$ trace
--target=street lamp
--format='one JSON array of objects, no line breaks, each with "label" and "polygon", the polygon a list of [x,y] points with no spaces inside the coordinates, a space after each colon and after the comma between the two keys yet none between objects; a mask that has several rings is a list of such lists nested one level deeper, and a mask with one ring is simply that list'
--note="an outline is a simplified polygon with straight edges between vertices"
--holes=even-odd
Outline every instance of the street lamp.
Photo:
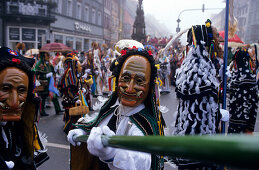
[{"label": "street lamp", "polygon": [[181,14],[186,11],[189,11],[202,10],[203,13],[205,10],[215,10],[222,9],[224,8],[207,8],[205,9],[205,4],[203,4],[201,9],[185,9],[180,12],[178,16],[177,23],[178,23],[177,26],[176,31],[177,33],[181,31],[180,30],[179,23],[181,22],[180,17]]}]

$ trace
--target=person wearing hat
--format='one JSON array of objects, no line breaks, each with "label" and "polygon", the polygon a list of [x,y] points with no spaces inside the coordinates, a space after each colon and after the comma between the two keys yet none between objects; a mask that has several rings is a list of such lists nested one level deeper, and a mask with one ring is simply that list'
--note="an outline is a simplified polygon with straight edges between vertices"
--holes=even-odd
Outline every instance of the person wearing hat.
[{"label": "person wearing hat", "polygon": [[63,97],[62,104],[65,109],[64,119],[65,125],[63,129],[67,135],[68,131],[72,129],[72,124],[77,122],[77,120],[82,116],[70,116],[69,114],[69,110],[70,108],[75,106],[75,104],[79,98],[80,78],[81,67],[80,63],[78,59],[75,55],[74,53],[67,53],[69,54],[65,54],[64,65],[64,73],[61,78],[58,87],[62,97]]},{"label": "person wearing hat", "polygon": [[[211,22],[207,20],[206,25],[196,25],[191,27],[188,32],[187,38],[190,48],[186,57],[183,61],[181,67],[176,72],[176,94],[179,101],[176,120],[173,135],[212,135],[219,132],[219,124],[220,120],[227,121],[228,114],[227,113],[221,116],[220,112],[218,91],[220,83],[216,76],[217,72],[213,62],[213,60],[218,51],[215,50],[217,45],[213,35],[216,34],[211,27]],[[208,164],[203,164],[203,162],[190,162],[189,160],[177,159],[175,161],[179,169],[192,169],[205,167],[214,168],[218,165]]]},{"label": "person wearing hat", "polygon": [[231,76],[229,82],[229,94],[230,98],[229,103],[230,121],[229,119],[228,133],[235,134],[241,133],[252,134],[254,130],[258,111],[258,99],[257,94],[258,90],[258,86],[256,83],[256,75],[253,71],[252,64],[252,59],[249,55],[247,49],[238,49],[236,53],[234,54],[233,59],[233,68],[231,72]]},{"label": "person wearing hat", "polygon": [[[133,169],[157,169],[161,168],[160,156],[153,154],[146,153],[121,149],[117,149],[103,146],[101,142],[101,135],[119,135],[134,136],[157,135],[163,135],[163,128],[159,128],[158,122],[163,122],[159,118],[160,117],[156,102],[155,87],[155,79],[157,75],[157,71],[152,53],[140,48],[133,46],[133,49],[125,48],[120,51],[121,56],[115,59],[110,68],[114,77],[116,80],[116,86],[115,90],[104,105],[102,107],[97,117],[94,115],[88,115],[78,120],[76,125],[77,129],[71,130],[68,135],[68,140],[71,144],[71,169],[79,169],[83,170],[88,169],[125,169],[129,167]],[[72,140],[77,136],[83,135],[86,134],[90,134],[86,144],[81,144]]]},{"label": "person wearing hat", "polygon": [[[45,52],[40,52],[40,59],[36,64],[34,68],[35,73],[36,71],[37,78],[40,82],[40,83],[44,88],[40,91],[38,91],[39,96],[40,96],[42,101],[41,106],[40,115],[43,116],[47,116],[50,114],[46,113],[45,108],[46,99],[47,99],[50,93],[49,89],[50,81],[53,77],[55,73],[54,70],[54,68],[50,62],[50,58],[49,53]],[[56,114],[57,115],[64,111],[62,110],[61,110],[57,95],[59,94],[54,94],[53,98],[52,99],[54,106]]]},{"label": "person wearing hat", "polygon": [[34,88],[34,75],[32,69],[35,60],[31,58],[26,58],[19,53],[6,47],[1,47],[0,50],[0,129],[0,165],[3,170],[11,169],[20,170],[36,170],[36,167],[48,159],[45,148],[41,142],[39,136],[35,122],[36,117],[34,96],[33,92]]}]

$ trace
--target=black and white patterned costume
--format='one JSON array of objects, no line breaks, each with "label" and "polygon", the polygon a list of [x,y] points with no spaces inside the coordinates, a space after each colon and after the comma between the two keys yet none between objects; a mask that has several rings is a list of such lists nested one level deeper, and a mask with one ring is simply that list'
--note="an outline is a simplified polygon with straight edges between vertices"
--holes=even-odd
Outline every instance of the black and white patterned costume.
[{"label": "black and white patterned costume", "polygon": [[247,51],[239,49],[235,54],[233,58],[233,68],[231,72],[231,76],[229,85],[230,97],[229,105],[230,119],[229,124],[228,133],[234,133],[253,132],[255,124],[258,111],[258,100],[257,95],[258,87],[256,83],[256,76],[251,70],[251,59]]},{"label": "black and white patterned costume", "polygon": [[188,40],[189,44],[193,44],[193,36],[197,42],[194,47],[193,45],[190,49],[180,68],[176,72],[176,92],[179,102],[177,117],[175,125],[174,135],[186,135],[188,134],[193,135],[197,134],[201,135],[208,134],[214,134],[218,132],[219,117],[218,95],[218,91],[219,83],[216,77],[216,70],[210,58],[210,54],[208,52],[206,48],[211,46],[212,33],[205,25],[198,25],[191,28],[188,33]]}]

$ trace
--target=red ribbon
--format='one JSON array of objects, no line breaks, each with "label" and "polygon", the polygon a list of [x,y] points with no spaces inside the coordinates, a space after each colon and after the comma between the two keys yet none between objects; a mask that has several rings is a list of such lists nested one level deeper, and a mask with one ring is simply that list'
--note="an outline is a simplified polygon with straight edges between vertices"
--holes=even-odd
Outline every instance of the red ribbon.
[{"label": "red ribbon", "polygon": [[18,59],[14,58],[12,58],[12,62],[19,64],[22,62]]}]

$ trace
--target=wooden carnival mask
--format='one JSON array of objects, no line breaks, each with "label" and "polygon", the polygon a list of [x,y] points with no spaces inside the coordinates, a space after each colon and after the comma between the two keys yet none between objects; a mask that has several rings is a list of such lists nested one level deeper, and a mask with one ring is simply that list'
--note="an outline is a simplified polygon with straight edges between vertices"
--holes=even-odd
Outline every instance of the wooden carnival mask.
[{"label": "wooden carnival mask", "polygon": [[9,67],[7,68],[6,68],[0,72],[0,121],[18,121],[22,118],[21,117],[27,97],[29,83],[29,79],[26,73],[20,69],[15,67]]},{"label": "wooden carnival mask", "polygon": [[124,63],[120,72],[118,83],[118,95],[121,103],[126,106],[133,107],[137,106],[142,103],[143,103],[146,98],[148,94],[150,81],[151,73],[151,67],[150,63],[147,58],[144,57],[140,55],[133,55],[126,59]]}]

